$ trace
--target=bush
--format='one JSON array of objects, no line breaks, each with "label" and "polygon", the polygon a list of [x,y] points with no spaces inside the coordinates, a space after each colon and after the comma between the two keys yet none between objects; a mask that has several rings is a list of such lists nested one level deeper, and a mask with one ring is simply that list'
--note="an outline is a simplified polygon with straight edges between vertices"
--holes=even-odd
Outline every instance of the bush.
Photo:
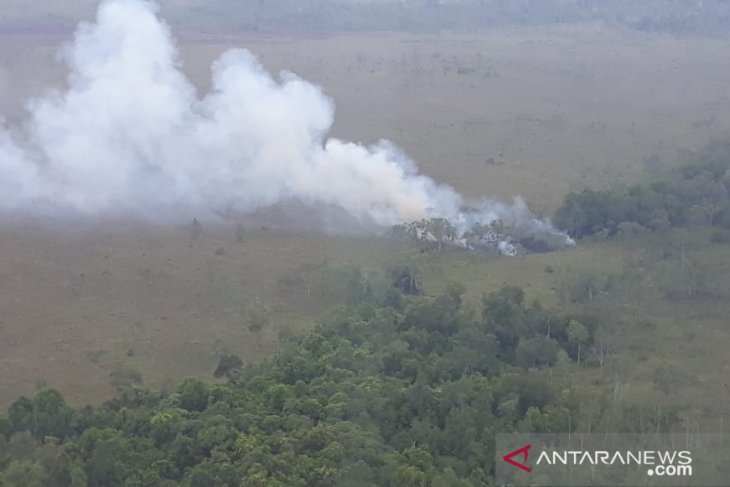
[{"label": "bush", "polygon": [[189,411],[202,411],[207,407],[209,398],[209,385],[199,379],[193,378],[189,378],[184,380],[182,384],[178,387],[177,391],[180,397],[180,407]]},{"label": "bush", "polygon": [[119,393],[123,392],[127,389],[136,385],[142,385],[142,374],[134,368],[124,366],[114,369],[110,374],[110,383],[115,390]]},{"label": "bush", "polygon": [[563,284],[560,290],[561,300],[573,303],[587,303],[596,300],[600,295],[608,293],[614,288],[616,279],[614,276],[604,273],[585,271],[577,275],[569,277]]},{"label": "bush", "polygon": [[236,377],[243,364],[242,360],[237,355],[225,354],[220,359],[217,367],[214,372],[214,377],[218,378],[225,377],[231,379]]},{"label": "bush", "polygon": [[247,312],[248,328],[250,332],[258,333],[270,323],[270,309],[264,304],[259,301],[257,301],[247,306]]}]

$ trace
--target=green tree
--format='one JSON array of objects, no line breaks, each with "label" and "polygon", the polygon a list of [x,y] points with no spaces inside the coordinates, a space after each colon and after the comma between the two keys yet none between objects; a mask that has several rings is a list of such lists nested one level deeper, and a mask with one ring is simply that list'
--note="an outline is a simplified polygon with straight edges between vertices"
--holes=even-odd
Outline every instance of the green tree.
[{"label": "green tree", "polygon": [[139,371],[131,367],[126,366],[122,366],[114,369],[110,374],[110,385],[116,390],[118,394],[122,394],[129,389],[142,384],[142,376]]},{"label": "green tree", "polygon": [[51,436],[63,439],[73,432],[73,411],[66,403],[63,397],[57,390],[51,389],[46,389],[38,393],[34,398],[32,402],[33,410],[33,425],[32,430],[34,434],[40,438],[47,436]]},{"label": "green tree", "polygon": [[14,432],[27,430],[30,431],[34,429],[34,408],[32,400],[24,396],[22,396],[14,401],[9,408],[8,417],[10,425],[10,430]]},{"label": "green tree", "polygon": [[422,288],[419,275],[419,271],[416,267],[409,265],[395,265],[387,268],[387,273],[391,279],[393,287],[401,292],[405,295],[418,295],[422,293]]},{"label": "green tree", "polygon": [[189,411],[199,412],[204,410],[208,406],[209,396],[209,386],[202,380],[195,378],[186,378],[177,389],[177,393],[179,394],[180,404],[181,407]]},{"label": "green tree", "polygon": [[520,339],[515,351],[515,355],[517,364],[527,368],[531,367],[548,366],[555,364],[557,360],[557,355],[560,347],[555,340],[544,336],[539,335],[532,337]]},{"label": "green tree", "polygon": [[14,460],[8,465],[0,476],[0,485],[10,487],[45,487],[46,483],[47,475],[42,466],[37,462],[29,460]]},{"label": "green tree", "polygon": [[94,444],[93,451],[86,467],[86,471],[90,487],[102,487],[122,484],[124,480],[130,471],[128,466],[123,462],[123,451],[124,449],[123,440],[117,437],[107,439],[103,439],[98,441]]}]

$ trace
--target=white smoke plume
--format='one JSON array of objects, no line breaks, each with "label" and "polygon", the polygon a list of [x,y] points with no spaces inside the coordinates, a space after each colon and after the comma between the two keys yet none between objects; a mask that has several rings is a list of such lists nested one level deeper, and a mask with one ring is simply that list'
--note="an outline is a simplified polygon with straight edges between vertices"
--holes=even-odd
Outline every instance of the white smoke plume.
[{"label": "white smoke plume", "polygon": [[[232,50],[223,54],[212,66],[212,91],[200,99],[180,69],[178,55],[169,27],[158,17],[157,5],[148,0],[106,0],[100,5],[95,23],[80,25],[71,44],[61,54],[70,71],[67,90],[54,92],[28,103],[28,118],[20,131],[0,126],[0,209],[4,211],[72,211],[84,214],[131,214],[152,219],[188,214],[204,218],[222,210],[247,212],[281,202],[292,201],[340,207],[352,216],[388,225],[435,216],[465,222],[463,198],[453,190],[417,173],[414,163],[385,141],[372,148],[327,137],[333,122],[333,104],[319,88],[286,71],[273,78],[247,50]],[[481,221],[516,212],[505,206],[496,205],[469,217]],[[545,225],[528,213],[525,217],[536,224]]]}]

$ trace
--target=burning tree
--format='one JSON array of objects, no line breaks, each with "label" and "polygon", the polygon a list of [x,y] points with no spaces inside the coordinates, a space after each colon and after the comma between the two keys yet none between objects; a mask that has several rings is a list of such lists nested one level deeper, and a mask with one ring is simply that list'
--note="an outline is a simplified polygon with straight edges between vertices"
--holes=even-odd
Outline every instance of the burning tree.
[{"label": "burning tree", "polygon": [[475,209],[466,208],[456,219],[454,224],[446,218],[436,217],[393,226],[392,235],[417,246],[422,250],[436,250],[440,252],[448,248],[512,256],[526,253],[555,251],[571,247],[574,243],[567,234],[556,230],[549,221],[536,219],[524,207],[517,207],[500,216]]},{"label": "burning tree", "polygon": [[453,242],[456,238],[456,231],[455,227],[451,225],[447,219],[443,218],[432,218],[426,221],[426,235],[433,237],[437,243],[438,251],[441,252],[446,242]]},{"label": "burning tree", "polygon": [[445,218],[432,218],[430,219],[423,219],[405,224],[394,226],[392,232],[393,235],[404,240],[414,242],[420,247],[424,249],[430,249],[435,247],[439,252],[443,251],[445,245],[456,241],[458,233],[455,227]]},{"label": "burning tree", "polygon": [[477,223],[464,232],[461,232],[445,218],[424,219],[393,227],[393,235],[416,244],[424,250],[436,250],[441,253],[446,247],[494,252],[499,252],[505,242],[509,242],[510,238],[506,235],[505,224],[499,219],[486,224]]}]

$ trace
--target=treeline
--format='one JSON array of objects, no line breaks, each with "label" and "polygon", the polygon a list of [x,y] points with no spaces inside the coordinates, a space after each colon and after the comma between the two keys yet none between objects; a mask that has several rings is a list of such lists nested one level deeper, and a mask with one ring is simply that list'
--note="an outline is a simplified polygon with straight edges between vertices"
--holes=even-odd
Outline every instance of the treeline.
[{"label": "treeline", "polygon": [[214,375],[229,377],[225,383],[188,378],[171,394],[161,395],[142,386],[138,374],[116,374],[117,397],[99,407],[70,408],[56,390],[44,390],[32,398],[21,397],[10,406],[6,419],[0,419],[0,485],[7,486],[319,486],[491,486],[494,466],[493,434],[507,431],[566,432],[574,421],[579,402],[565,390],[555,391],[539,370],[557,363],[595,363],[594,338],[599,321],[587,316],[563,316],[526,301],[523,289],[508,286],[484,297],[478,313],[462,304],[463,287],[453,284],[436,297],[423,296],[413,280],[395,271],[392,290],[381,302],[368,299],[334,309],[315,330],[296,340],[265,364],[244,368],[236,356],[223,357]]},{"label": "treeline", "polygon": [[730,6],[723,0],[668,2],[661,0],[649,0],[638,2],[631,0],[542,0],[538,2],[531,0],[410,0],[403,1],[301,0],[259,0],[255,2],[236,0],[220,0],[196,8],[194,17],[176,17],[176,23],[188,27],[205,23],[239,29],[281,29],[305,31],[356,31],[470,29],[507,25],[536,25],[584,22],[601,22],[626,26],[642,30],[669,32],[724,32],[730,17]]},{"label": "treeline", "polygon": [[614,189],[597,191],[588,189],[577,193],[571,191],[553,217],[553,224],[576,237],[599,235],[633,234],[645,231],[660,231],[673,227],[684,227],[696,225],[711,225],[724,230],[730,229],[730,140],[713,143],[696,155],[693,161],[677,169],[664,179],[653,183],[635,184]]}]

